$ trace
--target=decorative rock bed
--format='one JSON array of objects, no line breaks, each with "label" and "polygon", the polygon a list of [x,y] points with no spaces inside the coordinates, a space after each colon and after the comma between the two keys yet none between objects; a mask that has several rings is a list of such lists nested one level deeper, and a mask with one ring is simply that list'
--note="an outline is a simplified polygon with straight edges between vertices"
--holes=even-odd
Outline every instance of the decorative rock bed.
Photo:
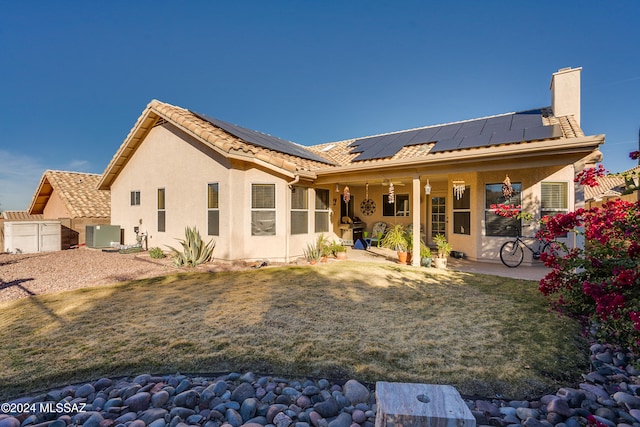
[{"label": "decorative rock bed", "polygon": [[[352,379],[342,385],[333,383],[325,379],[300,381],[247,374],[232,373],[215,378],[191,377],[180,375],[158,376],[142,375],[126,380],[100,379],[95,382],[56,389],[33,397],[26,397],[4,403],[0,411],[0,427],[63,427],[74,425],[89,427],[241,427],[375,427],[376,404],[373,390]],[[632,365],[630,356],[605,346],[596,344],[591,347],[592,372],[583,375],[584,381],[576,386],[560,388],[555,394],[528,401],[509,401],[498,399],[464,399],[475,417],[477,426],[577,427],[589,424],[600,427],[640,427],[639,371]]]}]

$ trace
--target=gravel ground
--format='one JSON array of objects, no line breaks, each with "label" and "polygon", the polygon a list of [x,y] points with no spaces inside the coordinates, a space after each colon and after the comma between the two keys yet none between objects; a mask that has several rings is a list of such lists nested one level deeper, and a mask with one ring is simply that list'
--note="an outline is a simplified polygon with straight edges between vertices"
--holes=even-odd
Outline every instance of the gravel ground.
[{"label": "gravel ground", "polygon": [[[157,260],[149,257],[148,253],[122,254],[87,248],[32,254],[8,254],[0,253],[0,302],[41,294],[108,284],[135,279],[155,277],[185,271],[193,271],[193,269],[179,269],[173,266],[169,258]],[[197,271],[216,271],[247,268],[243,265],[214,263],[197,267]]]}]

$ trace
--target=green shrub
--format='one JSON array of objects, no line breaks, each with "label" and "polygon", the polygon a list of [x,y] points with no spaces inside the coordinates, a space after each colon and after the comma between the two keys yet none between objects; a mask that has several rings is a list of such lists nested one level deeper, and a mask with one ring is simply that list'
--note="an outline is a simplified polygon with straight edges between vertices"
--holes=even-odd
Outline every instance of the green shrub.
[{"label": "green shrub", "polygon": [[212,240],[205,244],[196,228],[191,228],[187,227],[185,230],[185,239],[180,241],[182,247],[182,251],[169,246],[168,247],[171,251],[171,255],[174,259],[174,264],[178,267],[187,266],[194,267],[197,265],[208,262],[213,258],[213,251],[215,247],[215,242]]},{"label": "green shrub", "polygon": [[165,258],[166,256],[160,247],[154,247],[149,249],[149,253],[150,257],[154,259],[158,259]]}]

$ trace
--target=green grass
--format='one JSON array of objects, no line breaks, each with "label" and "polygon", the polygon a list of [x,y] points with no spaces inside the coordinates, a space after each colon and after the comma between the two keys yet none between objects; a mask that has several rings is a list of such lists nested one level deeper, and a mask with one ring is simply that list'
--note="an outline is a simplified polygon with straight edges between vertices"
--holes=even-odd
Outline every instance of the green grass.
[{"label": "green grass", "polygon": [[342,379],[353,377],[363,381],[404,381],[455,385],[462,394],[492,397],[497,394],[511,398],[533,397],[576,381],[587,366],[586,344],[581,340],[578,325],[549,311],[534,282],[430,269],[346,261],[313,267],[282,267],[237,272],[181,274],[23,299],[0,304],[0,399],[71,383],[112,376],[148,373],[251,371],[291,377],[309,376]]}]

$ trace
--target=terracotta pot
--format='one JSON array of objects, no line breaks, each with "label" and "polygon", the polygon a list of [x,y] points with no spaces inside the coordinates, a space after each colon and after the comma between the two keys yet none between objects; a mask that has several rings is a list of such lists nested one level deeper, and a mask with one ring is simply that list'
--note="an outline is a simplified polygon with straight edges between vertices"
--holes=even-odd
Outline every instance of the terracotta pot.
[{"label": "terracotta pot", "polygon": [[339,259],[346,259],[347,257],[347,253],[345,252],[337,252],[336,254],[336,258]]},{"label": "terracotta pot", "polygon": [[407,262],[408,253],[403,251],[397,251],[398,261],[401,264],[406,264]]}]

